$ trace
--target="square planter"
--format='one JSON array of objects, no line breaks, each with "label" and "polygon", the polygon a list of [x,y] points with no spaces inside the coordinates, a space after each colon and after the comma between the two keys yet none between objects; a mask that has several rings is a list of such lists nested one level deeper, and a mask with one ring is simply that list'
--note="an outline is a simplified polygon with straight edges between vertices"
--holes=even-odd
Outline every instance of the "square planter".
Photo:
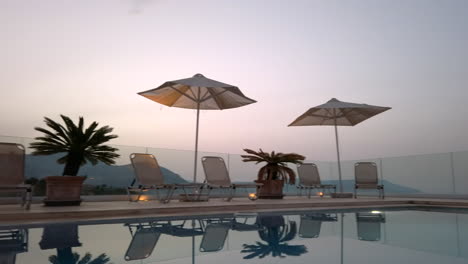
[{"label": "square planter", "polygon": [[81,176],[50,176],[46,178],[46,198],[43,203],[47,206],[59,206],[80,205],[81,201],[81,196],[82,184],[87,177]]},{"label": "square planter", "polygon": [[284,195],[283,196],[283,191],[284,181],[282,180],[259,180],[255,181],[258,183],[262,183],[264,185],[257,190],[257,195],[259,199],[282,199]]}]

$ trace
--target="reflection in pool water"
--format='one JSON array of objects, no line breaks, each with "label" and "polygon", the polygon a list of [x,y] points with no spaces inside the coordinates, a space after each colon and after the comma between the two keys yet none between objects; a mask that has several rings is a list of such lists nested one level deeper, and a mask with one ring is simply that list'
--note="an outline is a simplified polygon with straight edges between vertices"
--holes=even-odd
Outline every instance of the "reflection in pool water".
[{"label": "reflection in pool water", "polygon": [[258,213],[230,214],[211,216],[141,219],[75,223],[2,227],[0,231],[0,264],[26,263],[83,264],[138,263],[267,263],[369,263],[373,261],[381,263],[409,262],[440,263],[466,263],[468,259],[468,213],[461,211],[452,213],[402,210],[374,211],[369,210],[356,212],[320,212],[316,211],[288,213]]},{"label": "reflection in pool water", "polygon": [[307,252],[305,245],[288,245],[287,242],[293,240],[296,236],[297,230],[296,221],[285,221],[283,216],[279,215],[273,216],[263,215],[265,216],[258,216],[257,221],[263,228],[258,231],[258,236],[265,242],[257,242],[254,244],[243,244],[244,249],[240,253],[250,253],[242,258],[247,259],[251,259],[256,257],[263,258],[267,256],[275,257],[298,256]]}]

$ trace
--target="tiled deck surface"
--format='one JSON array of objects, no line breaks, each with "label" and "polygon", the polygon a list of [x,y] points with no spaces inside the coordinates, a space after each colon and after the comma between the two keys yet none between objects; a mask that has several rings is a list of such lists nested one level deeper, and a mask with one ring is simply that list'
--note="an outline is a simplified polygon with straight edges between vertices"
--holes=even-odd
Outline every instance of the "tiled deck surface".
[{"label": "tiled deck surface", "polygon": [[30,210],[26,210],[17,205],[0,205],[0,225],[62,221],[91,220],[117,218],[129,218],[159,216],[208,214],[237,212],[242,211],[263,211],[282,210],[351,208],[374,207],[417,206],[436,206],[468,208],[468,200],[438,199],[406,198],[387,198],[383,200],[375,198],[341,199],[322,198],[314,197],[310,199],[303,197],[287,197],[282,200],[261,200],[251,201],[245,198],[236,198],[229,202],[219,199],[212,199],[208,202],[185,202],[173,201],[167,204],[163,204],[155,201],[132,203],[125,201],[97,202],[83,202],[81,206],[57,207],[46,207],[41,204],[33,204]]}]

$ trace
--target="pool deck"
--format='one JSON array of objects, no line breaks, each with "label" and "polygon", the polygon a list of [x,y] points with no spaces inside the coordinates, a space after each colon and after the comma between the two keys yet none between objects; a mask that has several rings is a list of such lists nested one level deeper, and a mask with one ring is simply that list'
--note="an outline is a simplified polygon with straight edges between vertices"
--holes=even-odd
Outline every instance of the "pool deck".
[{"label": "pool deck", "polygon": [[456,199],[412,198],[387,198],[383,200],[375,198],[339,199],[313,197],[309,200],[305,197],[286,197],[281,200],[261,200],[251,201],[245,198],[236,198],[229,202],[222,199],[211,199],[207,202],[183,202],[175,201],[165,204],[155,201],[130,202],[126,201],[83,202],[81,206],[53,207],[46,207],[41,204],[32,204],[30,210],[23,209],[18,204],[0,205],[0,225],[46,223],[68,221],[99,220],[118,218],[123,219],[127,218],[172,216],[193,215],[258,211],[324,209],[370,208],[393,207],[409,207],[414,206],[468,208],[468,200]]}]

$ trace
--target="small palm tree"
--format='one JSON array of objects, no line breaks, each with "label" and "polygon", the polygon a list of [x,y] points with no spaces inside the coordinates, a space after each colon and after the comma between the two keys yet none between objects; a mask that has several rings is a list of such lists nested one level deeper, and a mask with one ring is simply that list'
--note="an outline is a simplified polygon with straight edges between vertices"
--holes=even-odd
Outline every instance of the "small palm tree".
[{"label": "small palm tree", "polygon": [[251,155],[241,155],[244,162],[256,162],[256,164],[263,162],[266,162],[267,164],[261,168],[258,173],[258,180],[274,180],[289,179],[290,184],[295,184],[295,174],[293,170],[287,167],[286,163],[301,164],[305,157],[295,153],[276,153],[273,151],[270,153],[265,152],[261,149],[257,152],[250,149],[245,149],[243,150]]},{"label": "small palm tree", "polygon": [[266,256],[270,255],[273,257],[278,257],[283,258],[287,256],[300,256],[300,255],[308,252],[306,247],[303,245],[290,245],[286,242],[293,240],[295,238],[297,231],[297,226],[295,221],[291,221],[287,224],[284,224],[280,226],[269,226],[259,231],[258,232],[261,239],[267,243],[263,243],[258,241],[254,244],[243,244],[244,249],[240,252],[249,254],[243,257],[245,259],[251,259],[256,257],[263,258]]},{"label": "small palm tree", "polygon": [[119,136],[111,134],[113,128],[106,126],[98,128],[98,123],[94,122],[88,127],[84,129],[84,120],[81,116],[77,126],[68,116],[60,115],[65,125],[60,124],[45,116],[44,121],[51,130],[38,127],[34,128],[45,135],[35,138],[36,142],[31,143],[30,146],[34,150],[32,155],[47,155],[61,153],[66,153],[56,161],[60,164],[65,164],[63,175],[76,176],[81,166],[89,162],[95,165],[100,162],[110,165],[115,163],[114,159],[121,156],[115,153],[118,149],[103,144],[106,142]]}]

